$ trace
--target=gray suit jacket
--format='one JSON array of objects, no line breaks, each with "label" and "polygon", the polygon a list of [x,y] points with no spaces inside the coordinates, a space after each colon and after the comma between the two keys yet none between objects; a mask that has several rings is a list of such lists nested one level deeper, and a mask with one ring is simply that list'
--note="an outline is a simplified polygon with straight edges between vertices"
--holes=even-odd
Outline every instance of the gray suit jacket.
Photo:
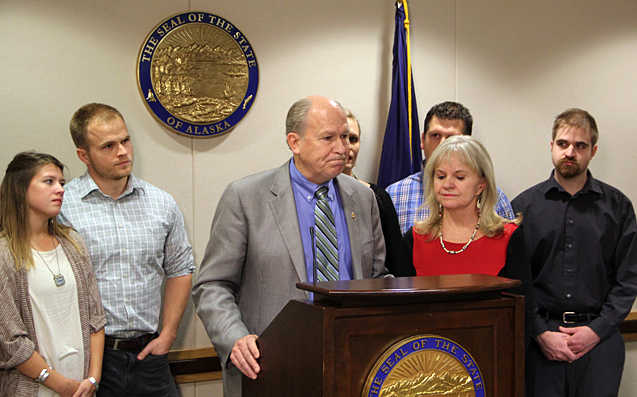
[{"label": "gray suit jacket", "polygon": [[[260,334],[290,299],[307,299],[307,293],[296,288],[295,284],[300,281],[307,281],[306,266],[289,172],[289,160],[283,166],[244,178],[230,184],[222,195],[212,222],[210,237],[193,290],[193,299],[198,313],[221,360],[224,376],[224,396],[240,397],[241,373],[227,362],[235,340],[249,334]],[[385,275],[385,247],[375,198],[371,190],[348,176],[340,175],[334,180],[340,194],[346,216],[351,249],[353,278],[358,279],[379,277]]]}]

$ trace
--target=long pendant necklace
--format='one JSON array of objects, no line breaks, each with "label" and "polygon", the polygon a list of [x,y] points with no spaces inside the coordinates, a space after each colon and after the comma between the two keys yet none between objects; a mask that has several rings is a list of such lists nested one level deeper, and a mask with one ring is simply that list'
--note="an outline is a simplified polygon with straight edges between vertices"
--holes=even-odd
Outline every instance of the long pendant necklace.
[{"label": "long pendant necklace", "polygon": [[442,249],[448,254],[458,254],[463,252],[467,249],[474,239],[476,235],[479,228],[480,217],[478,215],[478,220],[476,224],[472,234],[470,238],[464,245],[461,249],[457,250],[451,250],[447,249],[444,243],[442,230],[442,226],[440,227],[440,231],[439,238]]},{"label": "long pendant necklace", "polygon": [[35,252],[45,265],[51,274],[52,274],[54,282],[56,286],[56,287],[60,287],[64,285],[65,283],[65,279],[63,275],[61,273],[59,261],[58,256],[58,248],[56,245],[55,251],[56,261],[58,272],[57,274],[53,272],[51,268],[47,262],[42,256],[39,252],[38,250],[34,249]]}]

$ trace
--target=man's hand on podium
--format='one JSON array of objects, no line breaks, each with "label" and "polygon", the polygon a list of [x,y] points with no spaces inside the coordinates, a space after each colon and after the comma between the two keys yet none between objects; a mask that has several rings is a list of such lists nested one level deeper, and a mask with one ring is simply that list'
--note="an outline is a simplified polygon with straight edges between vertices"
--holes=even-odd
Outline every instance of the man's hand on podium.
[{"label": "man's hand on podium", "polygon": [[243,337],[237,340],[234,345],[231,352],[230,358],[233,364],[246,376],[252,379],[256,379],[257,375],[260,371],[260,367],[256,360],[260,357],[260,353],[256,344],[257,335],[251,334]]}]

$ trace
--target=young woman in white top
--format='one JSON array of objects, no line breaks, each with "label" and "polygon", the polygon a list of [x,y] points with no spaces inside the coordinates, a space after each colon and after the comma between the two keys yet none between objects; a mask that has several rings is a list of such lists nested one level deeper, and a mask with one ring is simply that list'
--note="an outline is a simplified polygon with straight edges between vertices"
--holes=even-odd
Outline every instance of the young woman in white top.
[{"label": "young woman in white top", "polygon": [[63,164],[52,156],[33,152],[24,152],[16,155],[8,166],[0,188],[0,370],[0,396],[48,397],[57,396],[82,397],[93,396],[99,385],[103,354],[105,318],[95,279],[86,249],[78,234],[70,228],[57,223],[56,218],[61,208],[64,192]]}]

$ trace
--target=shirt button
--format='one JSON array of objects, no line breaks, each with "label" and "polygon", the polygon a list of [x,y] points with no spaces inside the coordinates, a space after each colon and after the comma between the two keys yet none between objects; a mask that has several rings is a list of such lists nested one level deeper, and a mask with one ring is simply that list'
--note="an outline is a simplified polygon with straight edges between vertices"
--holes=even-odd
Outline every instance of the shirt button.
[{"label": "shirt button", "polygon": [[570,293],[566,293],[565,296],[568,300],[569,299],[573,297],[572,296]]},{"label": "shirt button", "polygon": [[565,246],[569,249],[572,248],[572,244],[570,243],[569,243]]},{"label": "shirt button", "polygon": [[568,219],[568,223],[571,224],[575,223],[574,222],[574,220],[572,219]]}]

